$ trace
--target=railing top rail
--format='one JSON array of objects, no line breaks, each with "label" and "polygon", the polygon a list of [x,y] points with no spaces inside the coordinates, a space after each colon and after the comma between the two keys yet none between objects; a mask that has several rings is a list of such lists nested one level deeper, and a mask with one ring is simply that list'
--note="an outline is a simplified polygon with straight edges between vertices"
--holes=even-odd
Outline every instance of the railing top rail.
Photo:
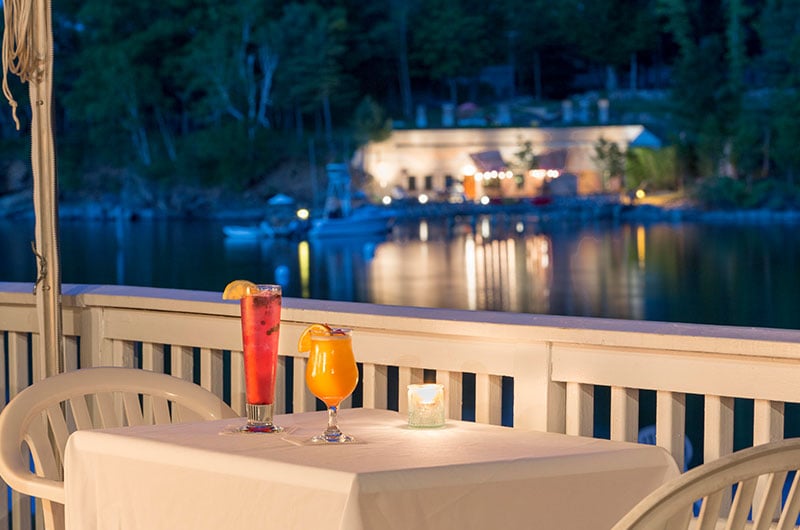
[{"label": "railing top rail", "polygon": [[[387,329],[387,319],[392,319],[391,332],[400,333],[494,337],[500,342],[522,340],[594,346],[651,349],[764,356],[800,359],[800,330],[726,326],[527,314],[378,305],[364,303],[285,298],[283,321],[300,323],[327,321],[336,315],[337,324],[357,323],[359,327],[377,330]],[[238,316],[240,310],[235,302],[222,301],[220,292],[130,286],[66,284],[61,288],[65,303],[80,307],[94,306],[228,316]],[[32,283],[0,282],[0,304],[33,304]]]}]

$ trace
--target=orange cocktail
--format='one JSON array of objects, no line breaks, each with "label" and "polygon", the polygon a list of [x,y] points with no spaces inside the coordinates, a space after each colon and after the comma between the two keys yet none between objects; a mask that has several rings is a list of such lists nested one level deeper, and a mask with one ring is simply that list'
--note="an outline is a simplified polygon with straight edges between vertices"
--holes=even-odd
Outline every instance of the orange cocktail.
[{"label": "orange cocktail", "polygon": [[327,405],[329,414],[327,428],[322,434],[312,438],[312,442],[337,443],[345,443],[354,441],[352,437],[342,433],[337,426],[337,414],[340,403],[355,390],[359,377],[358,371],[352,348],[352,338],[350,330],[330,328],[329,326],[316,324],[309,327],[300,338],[299,351],[309,351],[309,358],[306,370],[306,382],[310,391]]},{"label": "orange cocktail", "polygon": [[353,353],[351,336],[349,331],[337,330],[341,333],[321,334],[311,332],[311,348],[306,373],[306,382],[310,391],[329,407],[336,407],[348,396],[352,393],[358,382],[358,372]]}]

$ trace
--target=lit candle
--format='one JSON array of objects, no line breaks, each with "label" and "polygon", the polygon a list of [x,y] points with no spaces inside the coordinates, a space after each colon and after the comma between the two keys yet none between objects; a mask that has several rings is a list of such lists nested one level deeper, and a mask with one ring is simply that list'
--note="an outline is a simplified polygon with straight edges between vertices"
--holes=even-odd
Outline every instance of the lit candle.
[{"label": "lit candle", "polygon": [[444,398],[444,387],[440,384],[413,384],[408,386],[408,422],[410,427],[439,427],[444,425],[445,421]]}]

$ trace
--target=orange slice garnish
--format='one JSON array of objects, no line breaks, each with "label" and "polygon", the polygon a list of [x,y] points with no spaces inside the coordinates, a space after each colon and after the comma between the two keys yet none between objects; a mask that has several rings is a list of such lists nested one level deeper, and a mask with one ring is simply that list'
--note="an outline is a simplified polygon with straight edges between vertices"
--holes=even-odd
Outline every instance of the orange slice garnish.
[{"label": "orange slice garnish", "polygon": [[326,324],[320,324],[316,323],[308,326],[302,333],[298,342],[298,352],[309,352],[311,349],[311,334],[313,333],[327,335],[331,335],[333,331],[331,327]]},{"label": "orange slice garnish", "polygon": [[257,290],[258,289],[256,284],[247,280],[234,280],[227,284],[223,292],[222,297],[225,300],[239,300],[244,297]]}]

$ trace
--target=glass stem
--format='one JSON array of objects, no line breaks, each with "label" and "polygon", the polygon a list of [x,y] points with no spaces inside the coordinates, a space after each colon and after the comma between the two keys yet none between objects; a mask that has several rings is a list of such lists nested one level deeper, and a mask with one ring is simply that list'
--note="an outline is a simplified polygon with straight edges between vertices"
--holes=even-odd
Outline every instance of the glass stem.
[{"label": "glass stem", "polygon": [[339,431],[337,424],[337,417],[338,407],[334,406],[328,407],[328,426],[326,432],[328,434],[338,433]]}]

